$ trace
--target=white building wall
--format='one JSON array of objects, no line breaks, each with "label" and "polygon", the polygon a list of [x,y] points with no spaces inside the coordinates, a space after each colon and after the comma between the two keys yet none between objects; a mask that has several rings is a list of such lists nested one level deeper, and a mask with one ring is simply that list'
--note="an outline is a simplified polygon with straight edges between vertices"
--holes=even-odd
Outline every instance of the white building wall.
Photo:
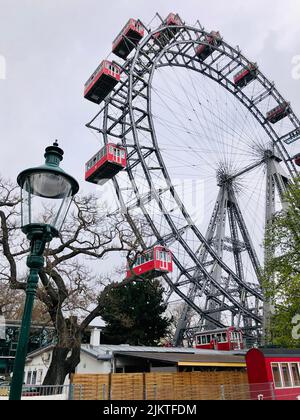
[{"label": "white building wall", "polygon": [[78,365],[76,369],[76,373],[81,374],[106,374],[111,372],[111,361],[104,361],[98,360],[83,352],[81,352],[81,361],[79,365]]},{"label": "white building wall", "polygon": [[[52,356],[52,350],[44,353],[33,357],[30,361],[26,362],[25,370],[25,374],[24,381],[26,385],[42,385],[48,369],[50,365]],[[76,373],[85,374],[105,374],[111,372],[111,362],[98,360],[91,356],[81,351],[81,360],[79,364],[76,369]],[[69,377],[67,376],[64,384],[67,385],[70,383]]]},{"label": "white building wall", "polygon": [[32,361],[26,362],[25,369],[25,374],[24,381],[26,385],[31,385],[33,384],[38,385],[42,385],[48,369],[51,363],[52,351],[50,351],[38,355],[32,358]]}]

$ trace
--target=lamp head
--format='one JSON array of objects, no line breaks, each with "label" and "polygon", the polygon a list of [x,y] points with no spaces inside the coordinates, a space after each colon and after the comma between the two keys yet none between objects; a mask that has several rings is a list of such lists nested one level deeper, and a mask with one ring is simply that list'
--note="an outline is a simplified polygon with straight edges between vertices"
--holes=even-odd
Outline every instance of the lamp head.
[{"label": "lamp head", "polygon": [[46,148],[45,153],[45,161],[44,165],[24,170],[18,176],[17,181],[22,191],[22,226],[23,228],[33,224],[48,224],[59,233],[66,216],[73,197],[78,192],[79,188],[78,182],[74,178],[68,174],[59,166],[64,154],[63,150],[59,146],[56,140],[54,144]]}]

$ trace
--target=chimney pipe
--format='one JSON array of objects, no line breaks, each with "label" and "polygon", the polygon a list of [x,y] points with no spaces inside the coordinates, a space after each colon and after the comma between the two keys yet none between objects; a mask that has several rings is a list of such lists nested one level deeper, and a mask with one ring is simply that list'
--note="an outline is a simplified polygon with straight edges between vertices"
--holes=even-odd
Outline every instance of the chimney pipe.
[{"label": "chimney pipe", "polygon": [[90,343],[91,346],[99,346],[100,344],[100,339],[101,329],[94,328],[91,332]]}]

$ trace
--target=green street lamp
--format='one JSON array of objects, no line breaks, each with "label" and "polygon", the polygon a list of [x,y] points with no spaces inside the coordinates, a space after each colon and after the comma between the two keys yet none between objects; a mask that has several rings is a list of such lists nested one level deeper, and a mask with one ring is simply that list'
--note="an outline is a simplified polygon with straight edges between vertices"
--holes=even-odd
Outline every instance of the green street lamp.
[{"label": "green street lamp", "polygon": [[59,167],[61,161],[64,153],[56,141],[52,146],[46,148],[45,155],[45,164],[41,166],[25,170],[19,174],[17,180],[22,192],[22,207],[21,211],[22,221],[22,231],[26,234],[30,244],[30,254],[27,260],[27,265],[30,271],[27,283],[26,294],[26,299],[15,360],[12,380],[10,392],[10,400],[21,400],[24,370],[27,351],[33,306],[39,278],[39,273],[44,265],[44,258],[43,256],[46,244],[56,237],[58,237],[71,203],[72,199],[79,189],[78,182]]}]

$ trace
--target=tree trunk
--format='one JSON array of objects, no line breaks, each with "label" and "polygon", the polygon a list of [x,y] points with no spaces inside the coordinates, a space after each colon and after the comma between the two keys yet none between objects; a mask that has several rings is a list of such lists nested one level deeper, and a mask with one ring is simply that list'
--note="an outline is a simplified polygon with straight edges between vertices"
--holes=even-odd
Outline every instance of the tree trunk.
[{"label": "tree trunk", "polygon": [[81,340],[81,330],[76,316],[70,316],[70,318],[65,319],[60,306],[56,306],[52,307],[48,308],[53,323],[56,327],[57,343],[53,349],[51,362],[43,383],[46,386],[52,386],[63,385],[67,375],[75,372],[76,367],[80,362]]},{"label": "tree trunk", "polygon": [[59,336],[58,344],[54,347],[52,355],[51,363],[43,383],[43,385],[53,386],[56,385],[63,385],[67,375],[74,373],[77,366],[80,362],[81,340],[81,331],[78,326],[76,317],[72,317],[66,321],[69,329],[64,328],[59,332],[60,338]]},{"label": "tree trunk", "polygon": [[66,362],[68,354],[71,350],[68,348],[64,348],[56,346],[53,350],[52,356],[51,363],[44,380],[43,385],[53,386],[56,385],[63,385],[66,377],[68,373],[67,364]]}]

